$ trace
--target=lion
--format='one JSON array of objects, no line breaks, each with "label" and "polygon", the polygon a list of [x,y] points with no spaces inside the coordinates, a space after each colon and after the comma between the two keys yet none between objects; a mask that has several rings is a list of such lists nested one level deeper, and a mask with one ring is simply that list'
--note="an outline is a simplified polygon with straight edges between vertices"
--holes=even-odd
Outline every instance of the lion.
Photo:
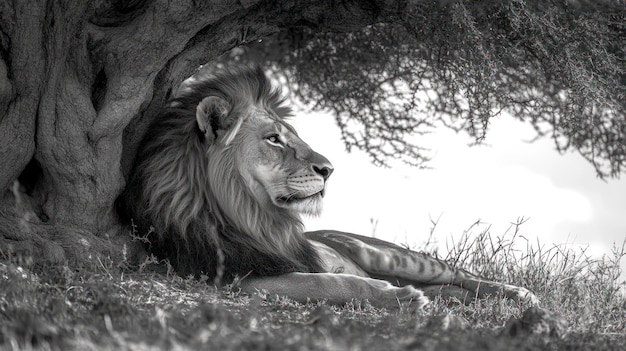
[{"label": "lion", "polygon": [[373,238],[337,231],[322,231],[306,233],[300,215],[318,215],[333,166],[328,159],[311,149],[288,122],[292,112],[279,88],[273,86],[260,67],[228,66],[211,72],[198,74],[187,80],[149,128],[141,144],[126,188],[118,199],[120,215],[133,223],[141,233],[149,233],[149,250],[160,258],[167,259],[180,275],[205,275],[221,283],[237,280],[240,288],[247,293],[267,292],[305,302],[322,300],[332,304],[344,304],[356,299],[387,307],[405,304],[420,308],[436,295],[452,296],[466,301],[500,293],[509,298],[537,303],[536,297],[527,289],[484,279],[433,257]]}]

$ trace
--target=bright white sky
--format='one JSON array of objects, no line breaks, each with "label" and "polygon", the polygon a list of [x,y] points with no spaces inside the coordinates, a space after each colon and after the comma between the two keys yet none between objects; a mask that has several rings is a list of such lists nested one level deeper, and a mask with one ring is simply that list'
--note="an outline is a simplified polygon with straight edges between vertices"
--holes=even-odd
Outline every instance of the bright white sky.
[{"label": "bright white sky", "polygon": [[[442,128],[423,138],[421,145],[432,150],[431,170],[421,170],[398,164],[392,169],[374,167],[365,154],[359,151],[347,153],[340,139],[339,130],[330,115],[319,113],[308,114],[301,112],[291,121],[303,140],[333,163],[335,170],[329,181],[323,214],[318,218],[305,218],[307,230],[334,229],[369,235],[373,232],[372,219],[378,221],[375,236],[382,239],[419,248],[427,239],[431,225],[430,218],[440,218],[435,233],[440,248],[444,249],[450,238],[458,239],[477,220],[491,226],[491,235],[502,235],[520,217],[530,218],[521,228],[521,235],[535,243],[539,240],[547,249],[554,244],[569,244],[573,247],[588,247],[587,253],[597,257],[609,253],[614,242],[620,245],[626,236],[626,182],[616,180],[602,181],[596,178],[594,168],[575,153],[559,155],[549,139],[527,143],[534,135],[531,127],[506,116],[494,120],[486,140],[487,146],[469,147],[470,137]],[[626,272],[626,263],[623,259],[622,270]]]}]

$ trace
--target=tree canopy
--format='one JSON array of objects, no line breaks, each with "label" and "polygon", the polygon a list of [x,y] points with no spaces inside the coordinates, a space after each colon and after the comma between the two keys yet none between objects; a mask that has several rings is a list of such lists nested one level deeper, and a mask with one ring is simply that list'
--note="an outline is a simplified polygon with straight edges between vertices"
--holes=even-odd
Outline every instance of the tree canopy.
[{"label": "tree canopy", "polygon": [[491,118],[506,112],[518,119],[532,124],[539,137],[551,137],[558,151],[576,150],[593,165],[599,177],[618,177],[626,165],[626,4],[622,1],[452,1],[413,1],[397,19],[347,32],[318,31],[308,28],[292,28],[256,43],[250,44],[223,59],[230,60],[234,58],[262,62],[287,81],[295,94],[311,108],[329,110],[334,114],[347,148],[356,147],[367,152],[375,164],[386,165],[390,159],[397,158],[414,165],[427,165],[428,153],[408,135],[425,133],[441,125],[466,132],[479,144],[487,135]]}]

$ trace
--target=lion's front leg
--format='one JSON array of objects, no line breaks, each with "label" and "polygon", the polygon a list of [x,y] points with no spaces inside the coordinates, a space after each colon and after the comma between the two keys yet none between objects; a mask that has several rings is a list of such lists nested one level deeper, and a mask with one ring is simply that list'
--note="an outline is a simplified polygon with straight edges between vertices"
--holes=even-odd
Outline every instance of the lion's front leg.
[{"label": "lion's front leg", "polygon": [[421,291],[411,286],[397,287],[383,280],[361,277],[349,274],[321,273],[291,273],[278,276],[246,278],[239,283],[241,290],[253,294],[263,290],[273,294],[285,296],[300,302],[327,300],[329,304],[342,305],[356,299],[368,300],[371,304],[380,307],[397,307],[401,305],[408,305],[413,308],[421,308],[430,301]]},{"label": "lion's front leg", "polygon": [[539,299],[529,290],[525,288],[513,285],[496,282],[484,279],[470,273],[460,270],[457,276],[456,284],[474,292],[479,297],[494,295],[501,293],[506,297],[513,300],[526,302],[535,305],[539,304]]},{"label": "lion's front leg", "polygon": [[490,295],[496,295],[501,292],[507,297],[519,301],[526,301],[536,305],[539,301],[532,292],[524,288],[487,280],[464,270],[456,268],[443,261],[428,255],[410,250],[378,239],[366,237],[354,234],[335,231],[320,231],[307,233],[308,238],[326,245],[351,260],[370,276],[385,279],[399,285],[412,284],[425,291],[428,296],[440,295],[444,296],[463,297],[459,300],[469,302],[474,297],[484,297]]},{"label": "lion's front leg", "polygon": [[463,281],[459,277],[454,284],[439,284],[435,283],[431,284],[415,284],[427,297],[434,299],[437,295],[446,298],[453,297],[467,305],[477,298],[484,298],[488,296],[495,296],[499,294],[516,301],[522,301],[527,302],[533,305],[537,305],[539,301],[533,293],[522,287],[485,280],[470,274]]}]

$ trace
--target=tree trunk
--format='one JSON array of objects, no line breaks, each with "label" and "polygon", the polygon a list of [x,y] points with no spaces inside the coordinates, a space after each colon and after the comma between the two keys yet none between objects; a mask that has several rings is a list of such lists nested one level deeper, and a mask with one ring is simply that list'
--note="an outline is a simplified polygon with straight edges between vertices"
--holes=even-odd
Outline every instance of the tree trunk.
[{"label": "tree trunk", "polygon": [[91,254],[120,254],[119,243],[129,230],[118,225],[113,204],[124,185],[124,175],[130,167],[137,146],[147,125],[179,83],[198,67],[237,45],[260,38],[285,28],[304,25],[323,30],[350,30],[375,22],[392,19],[401,9],[392,3],[329,1],[306,2],[234,1],[225,0],[203,1],[145,0],[126,1],[0,0],[0,190],[0,251],[26,254],[56,262],[72,259],[86,259]]}]

